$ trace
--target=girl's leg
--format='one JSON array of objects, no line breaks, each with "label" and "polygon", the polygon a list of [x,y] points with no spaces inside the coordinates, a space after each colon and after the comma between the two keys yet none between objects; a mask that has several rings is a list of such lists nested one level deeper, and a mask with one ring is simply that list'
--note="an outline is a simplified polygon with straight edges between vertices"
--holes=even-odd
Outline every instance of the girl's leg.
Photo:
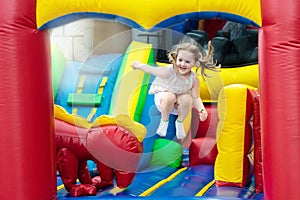
[{"label": "girl's leg", "polygon": [[161,137],[165,137],[166,136],[169,120],[169,116],[171,112],[174,108],[174,106],[176,102],[176,96],[173,94],[169,92],[160,92],[162,93],[155,94],[155,102],[158,109],[161,113],[161,120],[159,126],[157,130],[157,134],[161,136]]},{"label": "girl's leg", "polygon": [[193,100],[191,96],[187,94],[184,94],[177,97],[177,105],[178,117],[175,124],[176,128],[176,136],[178,139],[182,139],[186,137],[186,134],[184,129],[183,122],[189,113],[191,111],[192,107]]}]

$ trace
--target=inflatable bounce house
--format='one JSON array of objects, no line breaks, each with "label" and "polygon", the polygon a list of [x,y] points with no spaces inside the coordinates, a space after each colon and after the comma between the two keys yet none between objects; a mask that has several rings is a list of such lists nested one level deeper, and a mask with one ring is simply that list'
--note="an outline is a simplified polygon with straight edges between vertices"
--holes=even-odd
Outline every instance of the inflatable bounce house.
[{"label": "inflatable bounce house", "polygon": [[[181,1],[177,0],[128,1],[86,0],[61,1],[47,0],[2,0],[0,24],[0,91],[1,135],[0,160],[5,165],[0,169],[1,185],[0,199],[47,200],[88,199],[128,199],[139,198],[162,199],[176,198],[191,199],[238,199],[297,200],[300,196],[298,187],[300,160],[299,104],[300,100],[299,90],[300,68],[297,61],[300,56],[299,33],[298,1],[287,1],[283,4],[278,0]],[[161,67],[169,62],[166,55],[172,46],[185,39],[192,39],[204,47],[211,40],[215,50],[214,58],[222,66],[219,72],[207,72],[210,76],[205,81],[199,76],[201,83],[199,93],[209,114],[205,122],[200,121],[194,108],[183,123],[188,137],[183,141],[177,141],[173,124],[176,119],[175,115],[170,115],[170,124],[166,137],[162,138],[155,133],[160,119],[160,113],[154,105],[153,95],[147,94],[154,77],[131,68],[130,63],[136,59],[155,67]]]}]

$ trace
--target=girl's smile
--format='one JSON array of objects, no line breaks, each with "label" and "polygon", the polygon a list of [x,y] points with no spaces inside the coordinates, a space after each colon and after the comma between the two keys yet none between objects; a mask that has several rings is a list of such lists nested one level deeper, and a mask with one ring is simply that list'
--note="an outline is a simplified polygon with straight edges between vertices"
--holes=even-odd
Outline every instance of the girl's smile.
[{"label": "girl's smile", "polygon": [[190,74],[191,70],[191,69],[195,64],[194,54],[188,51],[184,50],[180,50],[177,57],[176,62],[177,72],[178,70],[179,74],[185,76]]}]

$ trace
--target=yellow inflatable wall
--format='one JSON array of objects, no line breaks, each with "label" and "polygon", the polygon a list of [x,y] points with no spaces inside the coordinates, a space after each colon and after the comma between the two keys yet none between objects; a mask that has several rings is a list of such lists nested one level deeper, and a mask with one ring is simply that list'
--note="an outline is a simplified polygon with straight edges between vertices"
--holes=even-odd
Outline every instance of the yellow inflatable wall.
[{"label": "yellow inflatable wall", "polygon": [[259,88],[259,69],[258,64],[253,64],[255,65],[250,65],[242,67],[232,68],[221,68],[219,72],[209,71],[207,71],[207,73],[210,77],[205,79],[204,81],[201,75],[198,76],[200,80],[200,96],[204,102],[215,102],[219,99],[218,98],[220,92],[223,87],[233,84],[245,84],[251,86],[255,88]]},{"label": "yellow inflatable wall", "polygon": [[250,150],[252,143],[252,129],[249,122],[253,112],[253,100],[256,90],[255,88],[240,84],[231,84],[233,85],[226,86],[220,93],[218,101],[218,108],[219,122],[217,128],[217,132],[216,136],[218,153],[215,163],[215,178],[217,186],[233,186],[244,187],[249,177],[250,171],[250,163],[247,156]]}]

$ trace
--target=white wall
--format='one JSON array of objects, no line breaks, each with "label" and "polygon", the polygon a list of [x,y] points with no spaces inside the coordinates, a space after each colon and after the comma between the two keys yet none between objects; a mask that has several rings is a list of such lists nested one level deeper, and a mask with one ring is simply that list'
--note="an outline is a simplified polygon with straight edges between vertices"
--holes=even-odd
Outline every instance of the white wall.
[{"label": "white wall", "polygon": [[51,42],[56,44],[60,47],[64,54],[66,59],[72,61],[84,61],[91,53],[95,54],[118,53],[124,53],[131,41],[131,28],[122,24],[115,22],[99,20],[91,19],[82,19],[50,30],[51,32]]},{"label": "white wall", "polygon": [[58,27],[51,30],[51,42],[55,43],[60,47],[64,54],[66,59],[69,60],[82,61],[86,59],[93,48],[93,43],[94,25],[93,20],[89,19],[83,19],[78,21],[77,21]]}]

